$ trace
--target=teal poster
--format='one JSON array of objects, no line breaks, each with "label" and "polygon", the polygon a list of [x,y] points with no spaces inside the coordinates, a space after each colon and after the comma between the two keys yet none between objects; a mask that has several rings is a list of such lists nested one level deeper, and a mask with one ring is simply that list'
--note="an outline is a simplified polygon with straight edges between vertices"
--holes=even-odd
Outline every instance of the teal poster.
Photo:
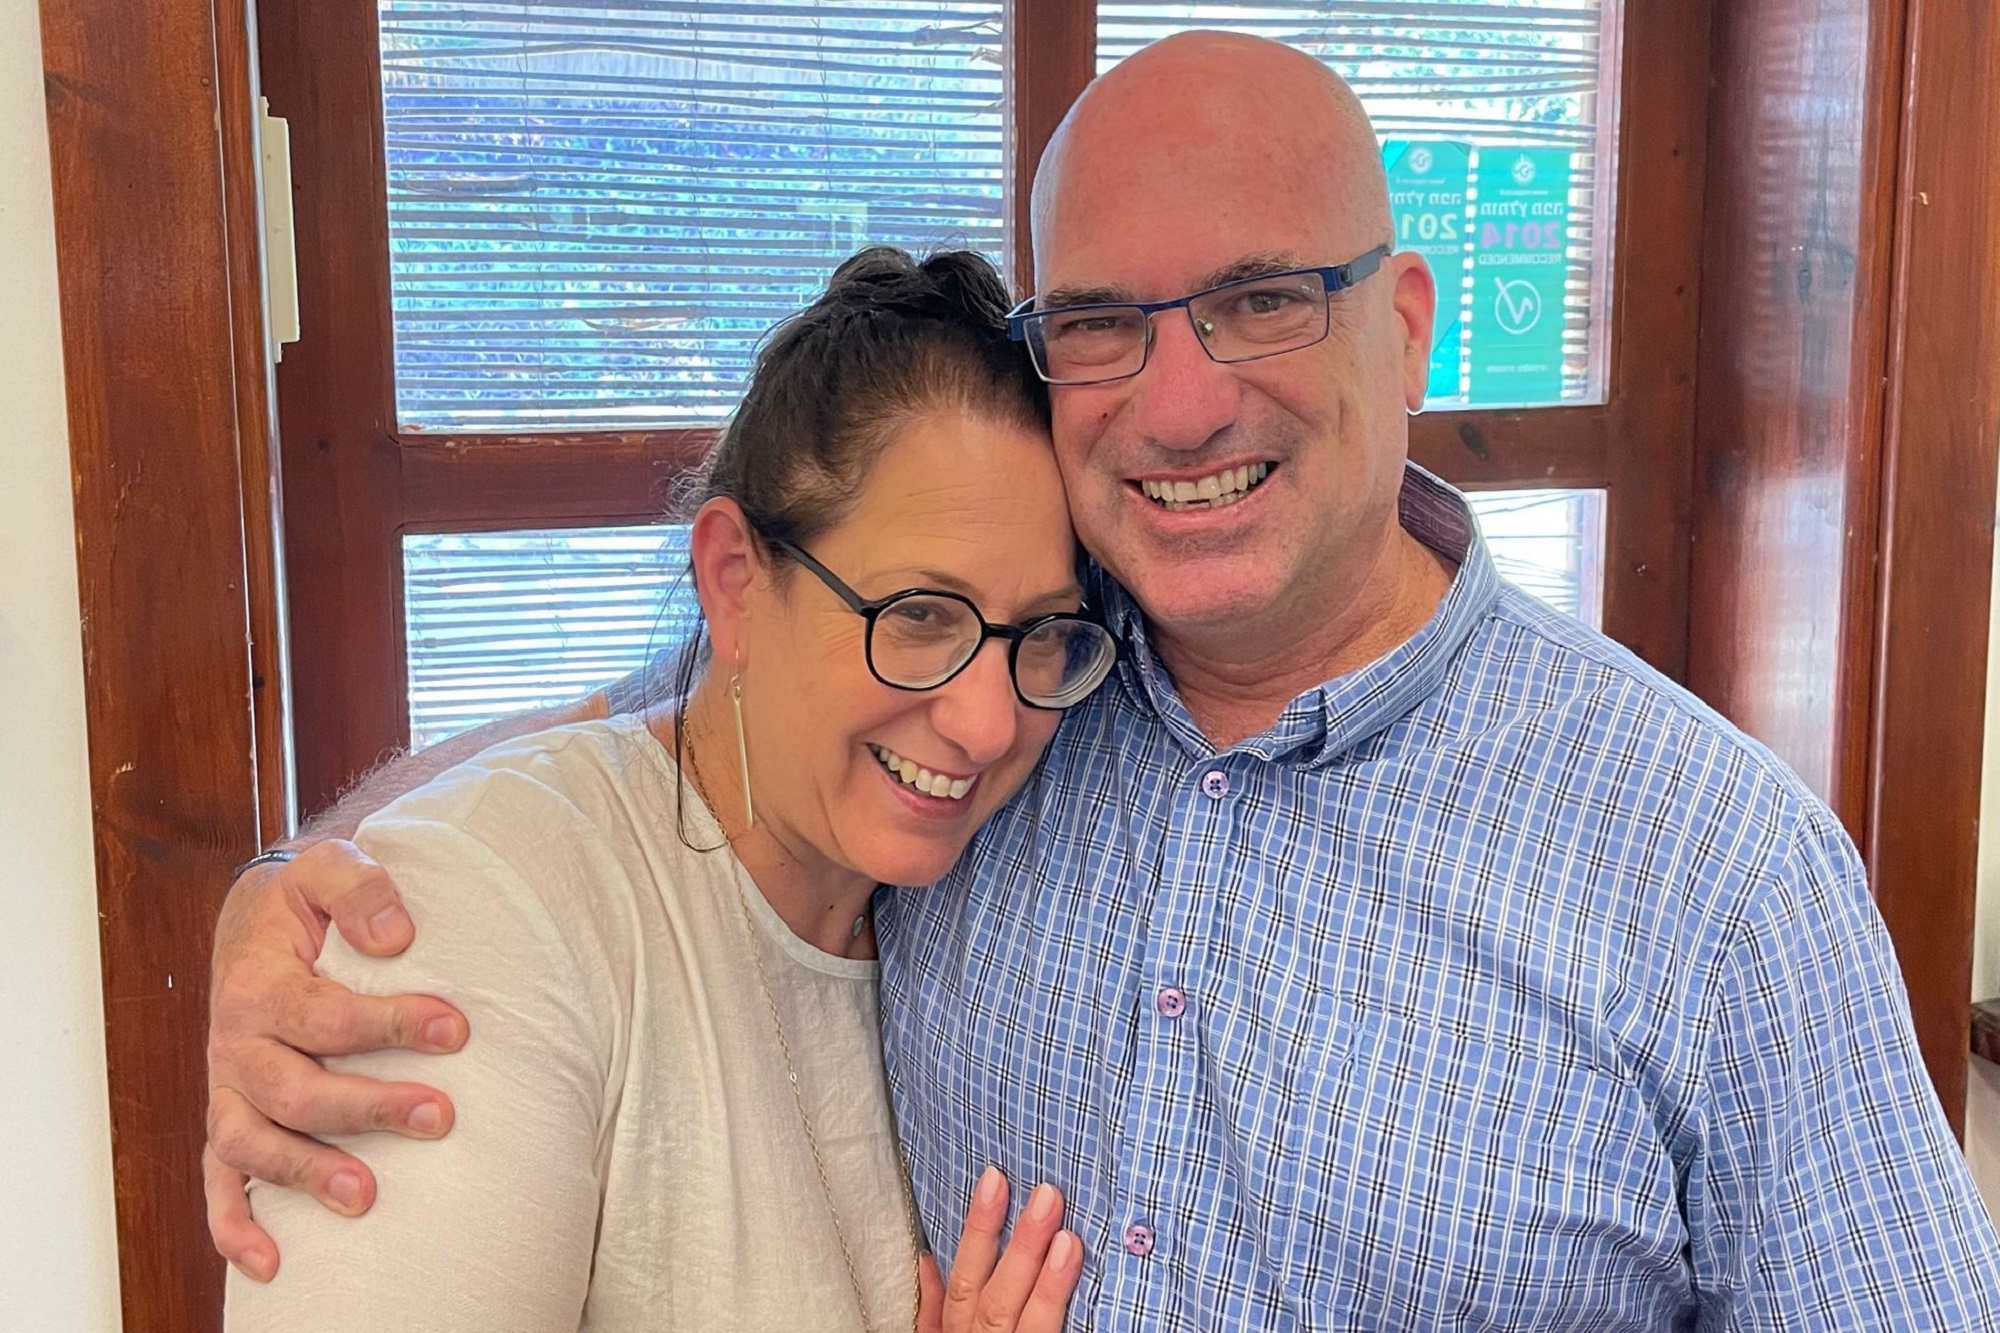
[{"label": "teal poster", "polygon": [[1468,267],[1466,210],[1471,152],[1469,145],[1445,141],[1391,141],[1382,145],[1398,251],[1415,251],[1425,258],[1436,278],[1438,308],[1431,353],[1428,392],[1431,399],[1461,400],[1464,394],[1461,369],[1464,332],[1464,296]]},{"label": "teal poster", "polygon": [[1571,155],[1568,150],[1481,148],[1470,241],[1472,246],[1471,402],[1480,405],[1522,405],[1560,401]]}]

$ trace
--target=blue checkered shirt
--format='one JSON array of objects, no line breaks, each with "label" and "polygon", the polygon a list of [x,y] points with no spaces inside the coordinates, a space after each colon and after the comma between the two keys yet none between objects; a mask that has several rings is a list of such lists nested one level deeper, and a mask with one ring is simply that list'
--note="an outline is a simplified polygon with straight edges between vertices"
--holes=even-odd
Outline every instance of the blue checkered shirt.
[{"label": "blue checkered shirt", "polygon": [[1501,581],[1457,493],[1412,468],[1402,496],[1404,527],[1460,566],[1428,627],[1375,664],[1300,695],[1265,732],[1218,753],[1177,698],[1130,601],[1104,590],[1129,649],[1112,683],[1066,717],[1038,780],[987,826],[942,888],[888,891],[878,906],[886,1058],[922,1215],[947,1266],[973,1181],[990,1161],[1016,1181],[1058,1183],[1089,1254],[1069,1327],[1098,1330],[1955,1330],[2000,1328],[2000,1249],[1921,1066],[1895,961],[1854,851],[1830,812],[1773,756],[1629,653]]}]

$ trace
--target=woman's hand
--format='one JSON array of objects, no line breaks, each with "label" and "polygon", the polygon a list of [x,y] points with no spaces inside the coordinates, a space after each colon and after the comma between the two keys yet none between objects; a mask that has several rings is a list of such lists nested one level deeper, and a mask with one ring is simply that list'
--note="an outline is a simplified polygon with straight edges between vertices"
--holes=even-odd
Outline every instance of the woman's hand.
[{"label": "woman's hand", "polygon": [[1000,1170],[989,1165],[975,1188],[949,1280],[941,1280],[935,1261],[927,1254],[920,1259],[921,1297],[919,1328],[925,1333],[1061,1333],[1068,1302],[1082,1272],[1083,1247],[1077,1235],[1060,1229],[1064,1201],[1054,1186],[1042,1184],[1030,1195],[1003,1254],[1000,1239],[1007,1213],[1008,1185]]}]

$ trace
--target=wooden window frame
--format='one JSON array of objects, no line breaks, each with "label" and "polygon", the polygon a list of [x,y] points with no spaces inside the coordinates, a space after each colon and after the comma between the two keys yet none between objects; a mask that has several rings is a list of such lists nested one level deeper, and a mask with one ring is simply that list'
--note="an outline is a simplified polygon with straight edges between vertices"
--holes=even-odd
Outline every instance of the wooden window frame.
[{"label": "wooden window frame", "polygon": [[[262,0],[260,24],[264,79],[275,113],[291,120],[303,331],[278,371],[283,468],[293,503],[286,512],[299,791],[312,810],[402,743],[408,729],[401,540],[404,533],[649,523],[665,510],[670,486],[713,438],[710,430],[399,434],[396,427],[381,96],[373,7]],[[1598,249],[1613,265],[1607,401],[1603,405],[1426,413],[1412,422],[1412,457],[1466,488],[1569,487],[1607,490],[1606,629],[1672,676],[1684,670],[1688,495],[1690,482],[1703,107],[1679,94],[1701,84],[1705,7],[1679,1],[1624,6],[1625,45],[1649,58],[1624,62],[1619,122],[1604,127],[1599,152],[1616,144],[1616,230]],[[1067,107],[1095,71],[1095,5],[1088,0],[1012,0],[1008,86],[1017,113],[1006,143],[1012,179],[1025,182]],[[1008,245],[1018,279],[1028,271],[1027,189],[1013,190]]]}]

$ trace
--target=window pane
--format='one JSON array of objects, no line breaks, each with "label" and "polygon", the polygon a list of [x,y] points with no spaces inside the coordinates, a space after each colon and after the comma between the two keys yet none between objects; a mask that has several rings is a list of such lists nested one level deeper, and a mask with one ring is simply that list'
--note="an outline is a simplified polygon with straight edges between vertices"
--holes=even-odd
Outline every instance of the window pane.
[{"label": "window pane", "polygon": [[691,584],[685,579],[688,529],[682,524],[641,527],[408,536],[403,539],[411,744],[418,748],[505,714],[572,700],[643,665],[657,651],[683,642],[693,628],[695,607]]},{"label": "window pane", "polygon": [[1328,5],[1267,0],[1189,4],[1105,0],[1099,5],[1098,62],[1100,73],[1148,41],[1188,28],[1228,29],[1274,38],[1318,56],[1350,82],[1366,105],[1384,144],[1398,248],[1422,252],[1439,277],[1440,310],[1431,377],[1432,407],[1523,406],[1604,401],[1614,164],[1618,54],[1615,41],[1619,0],[1374,0]]},{"label": "window pane", "polygon": [[399,420],[404,431],[615,428],[712,424],[733,406],[762,331],[809,300],[839,259],[866,243],[973,246],[999,261],[1004,240],[1002,0],[759,0],[758,4],[602,0],[478,7],[458,0],[379,0]]},{"label": "window pane", "polygon": [[1572,615],[1596,629],[1602,626],[1605,492],[1601,490],[1522,490],[1471,492],[1467,495],[1501,575],[1562,613]]},{"label": "window pane", "polygon": [[[688,551],[684,524],[634,527],[405,536],[404,559],[411,745],[419,748],[500,716],[572,700],[643,665],[661,650],[684,643],[696,622],[692,587],[684,576]],[[1558,609],[1597,627],[1601,620],[1605,493],[1600,490],[1475,491],[1468,496],[1503,576]]]}]

